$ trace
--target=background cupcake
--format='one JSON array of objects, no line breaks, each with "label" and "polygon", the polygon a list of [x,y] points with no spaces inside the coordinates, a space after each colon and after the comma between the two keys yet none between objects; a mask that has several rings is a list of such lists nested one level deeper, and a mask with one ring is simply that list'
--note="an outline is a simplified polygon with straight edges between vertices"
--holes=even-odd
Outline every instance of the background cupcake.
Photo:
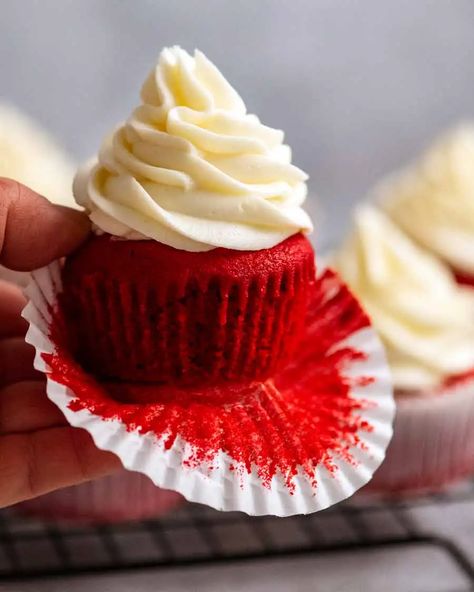
[{"label": "background cupcake", "polygon": [[[177,493],[157,489],[146,477],[133,473],[122,473],[52,493],[18,505],[16,511],[52,519],[108,521],[142,518],[161,514],[183,500]],[[0,104],[0,176],[12,178],[32,188],[55,203],[64,206],[78,208],[72,194],[72,183],[74,175],[74,165],[68,156],[48,133],[37,123],[13,106],[6,104]],[[0,266],[0,279],[11,281],[23,286],[27,283],[30,274],[15,272]],[[129,500],[135,500],[133,504]]]},{"label": "background cupcake", "polygon": [[77,523],[106,523],[146,519],[160,516],[170,511],[184,501],[180,494],[166,490],[157,488],[146,476],[128,471],[123,471],[119,473],[53,492],[19,504],[13,508],[22,514],[48,520],[72,522]]},{"label": "background cupcake", "polygon": [[438,257],[451,267],[459,281],[474,285],[474,124],[470,123],[458,127],[439,139],[414,165],[383,183],[376,193],[382,207],[395,223],[401,227],[412,239]]},{"label": "background cupcake", "polygon": [[[72,161],[51,136],[35,121],[12,105],[5,103],[0,103],[0,177],[6,177],[14,179],[30,187],[55,203],[72,207],[77,207],[72,195],[72,182],[74,174],[74,167]],[[22,273],[10,271],[0,266],[0,279],[6,279],[25,284],[27,275]]]},{"label": "background cupcake", "polygon": [[389,492],[437,487],[474,469],[474,295],[471,290],[458,286],[449,268],[414,243],[382,213],[369,206],[362,206],[356,211],[354,232],[334,257],[334,265],[361,300],[372,319],[385,346],[394,381],[397,404],[397,413],[393,438],[384,463],[374,477],[371,487]]},{"label": "background cupcake", "polygon": [[70,158],[49,133],[31,118],[12,105],[0,102],[0,176],[12,178],[28,186],[55,203],[72,207],[77,207],[72,195],[72,182],[74,174],[74,166]]}]

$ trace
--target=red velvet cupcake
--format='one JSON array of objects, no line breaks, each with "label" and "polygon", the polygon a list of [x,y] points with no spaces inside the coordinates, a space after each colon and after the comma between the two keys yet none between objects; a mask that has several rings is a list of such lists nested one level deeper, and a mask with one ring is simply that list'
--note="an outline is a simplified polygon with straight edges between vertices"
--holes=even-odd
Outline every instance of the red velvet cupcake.
[{"label": "red velvet cupcake", "polygon": [[306,175],[291,163],[291,152],[283,142],[283,132],[264,126],[256,116],[248,114],[242,100],[213,64],[197,51],[193,57],[178,48],[165,49],[142,89],[142,105],[105,141],[97,161],[87,165],[75,180],[75,197],[92,219],[94,235],[61,266],[58,262],[34,274],[30,290],[31,302],[25,313],[31,324],[27,339],[37,348],[36,367],[47,374],[47,392],[72,425],[87,429],[99,447],[116,453],[126,468],[149,476],[157,486],[182,493],[186,498],[224,510],[241,510],[249,513],[286,515],[316,511],[347,497],[368,481],[382,459],[391,434],[393,400],[383,350],[358,302],[334,274],[328,271],[316,279],[313,249],[305,236],[313,227],[302,207],[306,194]]},{"label": "red velvet cupcake", "polygon": [[[78,357],[88,369],[104,379],[177,384],[211,384],[224,380],[265,378],[273,372],[278,363],[287,361],[303,333],[308,294],[315,277],[313,248],[300,232],[312,230],[308,215],[300,208],[306,193],[305,174],[290,163],[291,154],[280,131],[263,126],[255,116],[246,114],[244,103],[211,62],[197,51],[194,58],[179,48],[164,49],[158,65],[142,87],[142,106],[102,146],[98,162],[87,166],[75,181],[76,200],[87,208],[100,236],[93,238],[66,262],[63,274],[62,306]],[[185,90],[186,99],[172,86],[176,76]]]},{"label": "red velvet cupcake", "polygon": [[174,384],[211,384],[224,380],[266,379],[278,365],[288,361],[301,339],[305,326],[308,294],[315,281],[314,253],[308,240],[300,233],[271,248],[258,251],[234,251],[220,248],[201,253],[183,251],[154,241],[131,241],[115,240],[108,235],[92,238],[66,262],[63,272],[63,292],[61,302],[73,350],[84,367],[102,379]]}]

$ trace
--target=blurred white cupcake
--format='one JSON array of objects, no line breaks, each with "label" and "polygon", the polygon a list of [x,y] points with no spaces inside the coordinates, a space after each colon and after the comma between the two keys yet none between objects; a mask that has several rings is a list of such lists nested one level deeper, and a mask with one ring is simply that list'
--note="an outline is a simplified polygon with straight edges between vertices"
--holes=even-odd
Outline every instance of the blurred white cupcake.
[{"label": "blurred white cupcake", "polygon": [[372,481],[370,488],[390,492],[432,489],[474,470],[474,291],[459,285],[448,267],[434,256],[419,247],[381,212],[369,206],[363,206],[356,211],[354,231],[348,240],[333,257],[334,266],[360,299],[385,345],[395,387],[397,410],[393,439],[384,462]]},{"label": "blurred white cupcake", "polygon": [[[164,513],[184,500],[179,494],[157,488],[144,475],[128,472],[122,473],[60,490],[20,504],[15,507],[18,512],[46,519],[88,522],[108,522],[155,517]],[[78,208],[72,194],[72,184],[75,168],[70,159],[46,131],[17,109],[5,104],[0,104],[0,176],[12,178],[28,186],[57,204]],[[0,267],[0,278],[23,285],[27,282],[29,274],[16,272]]]},{"label": "blurred white cupcake", "polygon": [[72,184],[75,168],[71,160],[50,135],[29,117],[11,105],[0,103],[0,176],[12,178],[28,186],[49,199],[55,203],[77,208],[72,195]]},{"label": "blurred white cupcake", "polygon": [[[14,179],[30,187],[55,203],[77,208],[72,193],[72,184],[75,168],[71,160],[50,135],[29,117],[13,106],[5,103],[0,103],[0,177],[6,177]],[[10,271],[0,266],[0,279],[4,279],[22,284],[26,282],[27,275]]]},{"label": "blurred white cupcake", "polygon": [[397,225],[405,231],[412,239],[438,257],[452,268],[460,282],[474,285],[474,123],[467,123],[452,130],[437,140],[414,164],[403,171],[390,177],[376,189],[376,197],[385,211]]}]

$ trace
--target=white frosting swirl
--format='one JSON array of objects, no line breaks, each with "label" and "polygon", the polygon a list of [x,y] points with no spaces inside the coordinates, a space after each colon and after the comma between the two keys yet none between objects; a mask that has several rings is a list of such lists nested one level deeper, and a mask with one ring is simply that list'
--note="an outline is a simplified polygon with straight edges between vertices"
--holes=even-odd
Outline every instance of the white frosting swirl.
[{"label": "white frosting swirl", "polygon": [[420,160],[413,168],[393,177],[382,184],[378,191],[382,206],[392,219],[416,241],[444,260],[456,270],[474,275],[474,124],[459,127],[439,140]]},{"label": "white frosting swirl", "polygon": [[457,285],[449,269],[436,258],[418,247],[382,213],[368,206],[363,206],[356,212],[354,233],[334,257],[334,265],[359,298],[371,317],[385,345],[396,388],[403,390],[424,389],[440,385],[446,377],[471,370],[474,366],[474,292]]},{"label": "white frosting swirl", "polygon": [[264,126],[255,115],[247,114],[243,101],[218,70],[201,52],[196,51],[193,57],[177,46],[162,51],[157,65],[145,81],[141,94],[142,104],[133,113],[129,120],[105,140],[97,161],[88,164],[77,175],[74,188],[76,200],[89,211],[91,219],[98,230],[128,239],[153,239],[179,249],[191,251],[203,251],[218,247],[242,250],[257,250],[272,247],[293,234],[312,229],[311,221],[301,207],[306,195],[306,174],[291,164],[290,148],[283,144],[283,132]]}]

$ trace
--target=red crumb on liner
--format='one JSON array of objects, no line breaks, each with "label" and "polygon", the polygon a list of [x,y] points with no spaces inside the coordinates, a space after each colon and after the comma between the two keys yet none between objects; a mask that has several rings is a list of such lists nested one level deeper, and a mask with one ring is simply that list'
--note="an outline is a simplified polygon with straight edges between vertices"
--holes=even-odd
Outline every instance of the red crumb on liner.
[{"label": "red crumb on liner", "polygon": [[[369,404],[351,396],[351,388],[373,382],[371,377],[347,378],[343,372],[353,362],[364,359],[365,354],[350,347],[340,346],[341,342],[362,328],[369,326],[369,320],[355,299],[332,271],[327,270],[316,282],[307,320],[307,331],[292,362],[269,380],[242,384],[231,382],[205,388],[159,386],[138,384],[99,382],[79,366],[61,344],[61,321],[53,322],[50,332],[57,351],[42,356],[50,368],[49,375],[51,379],[70,388],[75,397],[68,406],[73,411],[87,410],[105,420],[120,420],[129,431],[136,430],[142,434],[152,433],[163,442],[166,449],[171,448],[178,437],[187,443],[190,452],[184,458],[183,463],[187,468],[206,467],[211,471],[219,451],[225,452],[233,461],[231,470],[238,472],[255,470],[264,487],[270,487],[273,476],[280,474],[291,492],[294,488],[294,477],[300,472],[307,476],[316,487],[315,469],[320,464],[331,472],[335,471],[335,458],[341,458],[353,464],[350,448],[362,446],[358,433],[373,430],[358,412]],[[126,403],[132,398],[142,403]]]}]

